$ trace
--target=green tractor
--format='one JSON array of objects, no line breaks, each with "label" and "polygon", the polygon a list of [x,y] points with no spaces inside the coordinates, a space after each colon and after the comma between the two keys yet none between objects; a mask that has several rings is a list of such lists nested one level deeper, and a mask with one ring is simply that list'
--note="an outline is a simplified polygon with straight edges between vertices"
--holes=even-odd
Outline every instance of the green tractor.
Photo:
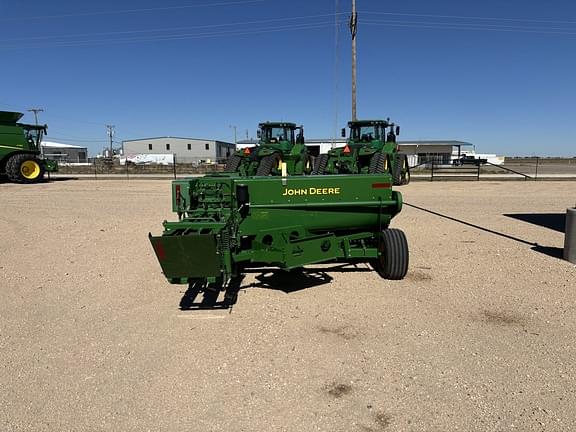
[{"label": "green tractor", "polygon": [[[317,175],[324,174],[378,174],[386,172],[391,174],[394,185],[404,185],[410,182],[410,171],[406,155],[399,153],[396,138],[400,132],[400,128],[388,120],[357,120],[349,122],[350,134],[345,147],[333,149],[328,152],[317,157],[311,174]],[[345,129],[342,129],[342,137],[346,136]]]},{"label": "green tractor", "polygon": [[225,168],[225,172],[235,172],[242,176],[299,175],[310,174],[313,167],[313,159],[304,143],[303,127],[290,122],[265,122],[259,124],[258,134],[259,142],[257,146],[237,150],[228,160]]},{"label": "green tractor", "polygon": [[0,175],[4,174],[10,182],[21,183],[36,183],[42,181],[46,172],[53,172],[58,170],[57,162],[43,159],[41,155],[41,139],[47,129],[47,125],[31,125],[18,123],[24,114],[17,112],[0,111]]}]

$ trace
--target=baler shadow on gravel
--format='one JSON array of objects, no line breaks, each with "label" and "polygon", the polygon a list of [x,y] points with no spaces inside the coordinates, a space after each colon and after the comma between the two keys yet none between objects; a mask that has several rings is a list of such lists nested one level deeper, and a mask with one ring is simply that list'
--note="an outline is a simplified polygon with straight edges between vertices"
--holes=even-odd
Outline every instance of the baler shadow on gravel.
[{"label": "baler shadow on gravel", "polygon": [[175,180],[172,184],[173,209],[178,215],[178,221],[164,222],[162,235],[149,237],[164,274],[170,283],[179,284],[204,283],[214,289],[227,290],[231,281],[250,268],[273,267],[289,270],[311,264],[335,262],[354,263],[369,262],[384,279],[402,279],[407,272],[409,255],[406,237],[401,230],[388,228],[391,220],[402,209],[402,195],[391,187],[392,180],[389,174],[264,177],[241,177],[233,173],[219,173],[202,177]]}]

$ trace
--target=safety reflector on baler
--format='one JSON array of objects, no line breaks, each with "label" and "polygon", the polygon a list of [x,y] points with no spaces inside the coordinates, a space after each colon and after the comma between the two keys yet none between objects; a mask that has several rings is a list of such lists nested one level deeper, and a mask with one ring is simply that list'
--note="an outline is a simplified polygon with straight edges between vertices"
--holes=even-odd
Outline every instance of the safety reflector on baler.
[{"label": "safety reflector on baler", "polygon": [[349,146],[347,144],[343,150],[343,153],[347,153],[346,154],[351,152],[351,150]]},{"label": "safety reflector on baler", "polygon": [[386,189],[391,187],[391,184],[389,183],[373,183],[372,186],[372,188],[377,189]]},{"label": "safety reflector on baler", "polygon": [[247,147],[245,148],[243,153],[246,155],[249,155],[251,153],[250,148]]}]

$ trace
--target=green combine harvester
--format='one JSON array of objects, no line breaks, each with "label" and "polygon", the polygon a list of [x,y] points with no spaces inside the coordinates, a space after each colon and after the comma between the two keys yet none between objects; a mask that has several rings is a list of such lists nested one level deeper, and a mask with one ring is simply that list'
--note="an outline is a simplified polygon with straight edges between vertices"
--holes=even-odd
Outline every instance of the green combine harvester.
[{"label": "green combine harvester", "polygon": [[24,114],[17,112],[0,111],[0,173],[6,176],[9,181],[17,183],[36,183],[42,181],[46,172],[53,172],[58,170],[57,162],[43,159],[41,155],[41,140],[47,129],[47,125],[31,125],[18,123]]},{"label": "green combine harvester", "polygon": [[[406,155],[399,153],[396,138],[400,131],[399,127],[388,120],[362,120],[350,121],[348,125],[350,132],[346,146],[330,150],[327,154],[322,154],[316,158],[312,174],[316,175],[325,174],[377,174],[387,172],[391,174],[394,185],[404,185],[410,182],[410,172]],[[341,136],[346,137],[344,128]]]},{"label": "green combine harvester", "polygon": [[178,221],[164,222],[162,236],[148,235],[165,276],[172,284],[194,284],[228,291],[232,280],[250,268],[274,267],[290,271],[310,264],[335,262],[348,263],[369,262],[382,278],[397,280],[406,276],[409,257],[407,240],[403,232],[389,227],[391,220],[402,209],[402,195],[392,189],[392,178],[388,171],[376,174],[350,175],[242,177],[235,173],[221,173],[172,181],[172,209],[178,216]]},{"label": "green combine harvester", "polygon": [[282,168],[285,167],[285,174],[292,175],[310,174],[313,164],[312,157],[308,154],[308,150],[304,143],[303,127],[289,122],[265,122],[259,124],[258,134],[259,142],[257,146],[237,150],[228,160],[224,172],[235,172],[242,176],[273,176],[282,175]]}]

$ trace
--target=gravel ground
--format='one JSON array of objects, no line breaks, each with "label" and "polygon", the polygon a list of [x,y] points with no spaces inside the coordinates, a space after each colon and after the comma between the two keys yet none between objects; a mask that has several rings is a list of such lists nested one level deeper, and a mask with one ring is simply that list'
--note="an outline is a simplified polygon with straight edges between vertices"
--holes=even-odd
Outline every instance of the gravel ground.
[{"label": "gravel ground", "polygon": [[384,281],[366,267],[315,266],[302,274],[254,273],[245,278],[238,302],[232,310],[182,311],[178,307],[185,290],[165,282],[147,239],[148,231],[160,232],[162,219],[170,218],[170,181],[65,181],[29,186],[0,184],[0,290],[0,431],[488,431],[576,431],[576,267],[559,259],[563,244],[562,213],[576,202],[573,182],[484,182],[414,183],[402,189],[407,205],[392,225],[406,230],[411,249],[410,272],[404,281]]}]

